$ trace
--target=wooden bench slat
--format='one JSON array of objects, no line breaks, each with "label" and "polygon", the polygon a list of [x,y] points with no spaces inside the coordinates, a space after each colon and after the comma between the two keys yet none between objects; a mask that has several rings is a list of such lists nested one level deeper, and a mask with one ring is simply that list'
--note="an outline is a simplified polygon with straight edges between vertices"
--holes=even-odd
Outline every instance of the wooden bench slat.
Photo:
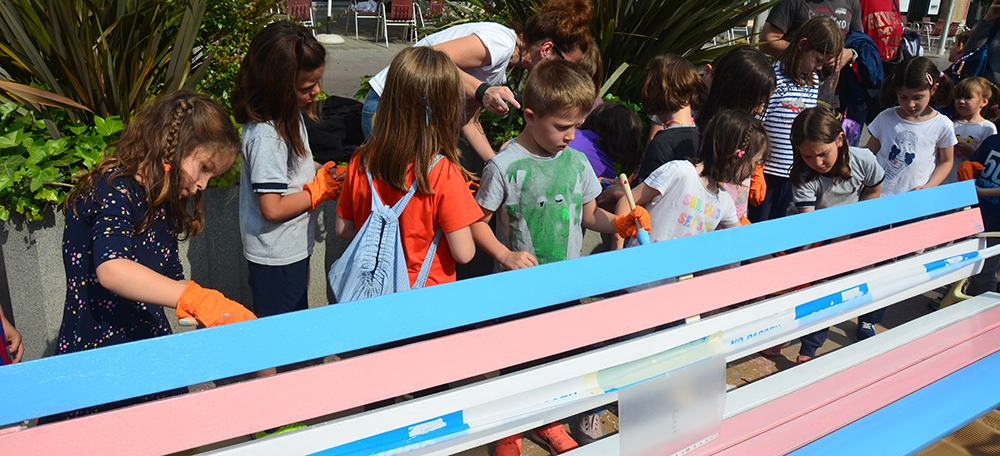
[{"label": "wooden bench slat", "polygon": [[[14,444],[43,449],[52,441],[51,454],[65,453],[60,442],[74,442],[76,454],[112,454],[165,453],[222,440],[263,429],[344,410],[373,401],[472,376],[609,339],[772,292],[807,281],[816,280],[975,233],[982,228],[978,209],[950,214],[839,243],[666,286],[429,341],[273,377],[243,383],[32,429],[0,438],[0,445]],[[135,437],[130,442],[107,442],[100,429],[112,429]],[[171,437],[172,429],[185,434],[183,442]],[[705,289],[719,290],[714,294],[703,293]]]},{"label": "wooden bench slat", "polygon": [[[108,347],[7,366],[0,370],[0,383],[9,386],[0,390],[0,422],[11,422],[101,404],[363,348],[455,328],[670,277],[719,266],[807,244],[977,203],[972,182],[963,182],[818,211],[747,226],[514,271],[350,303],[339,304],[252,321]],[[675,258],[683,261],[649,261],[653,258]]]},{"label": "wooden bench slat", "polygon": [[[895,349],[728,419],[724,421],[720,438],[706,445],[702,451],[707,455],[762,455],[785,454],[836,430],[993,353],[1000,347],[1000,307],[995,307]],[[875,452],[871,454],[896,454]]]},{"label": "wooden bench slat", "polygon": [[1000,390],[995,383],[1000,376],[1000,353],[994,353],[877,411],[826,436],[792,453],[793,456],[828,455],[844,448],[857,448],[868,454],[891,455],[912,454],[941,439],[975,419],[1000,405]]}]

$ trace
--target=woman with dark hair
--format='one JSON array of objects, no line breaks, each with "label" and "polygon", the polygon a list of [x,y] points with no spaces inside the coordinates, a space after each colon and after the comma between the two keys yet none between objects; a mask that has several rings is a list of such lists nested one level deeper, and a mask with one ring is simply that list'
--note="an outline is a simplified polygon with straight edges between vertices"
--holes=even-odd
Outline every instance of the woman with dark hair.
[{"label": "woman with dark hair", "polygon": [[[483,161],[489,160],[495,153],[488,141],[479,120],[480,109],[485,108],[498,115],[506,113],[509,105],[520,108],[511,90],[503,85],[506,81],[506,71],[509,66],[530,70],[544,59],[562,58],[574,62],[579,61],[590,43],[589,27],[594,8],[589,0],[551,0],[543,6],[539,13],[529,18],[523,25],[512,24],[514,28],[490,22],[461,24],[430,35],[420,40],[415,46],[430,46],[447,54],[459,68],[466,97],[465,122],[462,127],[462,134]],[[385,82],[387,68],[369,80],[371,87],[364,103],[362,118],[362,127],[366,136],[372,131],[372,122]]]}]

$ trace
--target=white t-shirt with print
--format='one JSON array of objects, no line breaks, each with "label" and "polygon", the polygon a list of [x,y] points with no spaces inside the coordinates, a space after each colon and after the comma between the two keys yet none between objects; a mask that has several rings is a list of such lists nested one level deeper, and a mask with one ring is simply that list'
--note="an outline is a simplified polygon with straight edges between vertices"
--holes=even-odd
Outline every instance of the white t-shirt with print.
[{"label": "white t-shirt with print", "polygon": [[[461,24],[427,36],[417,42],[414,46],[431,46],[472,35],[476,35],[489,51],[490,61],[488,65],[471,68],[463,68],[462,70],[479,80],[494,86],[503,85],[506,81],[506,72],[510,59],[516,48],[516,34],[513,30],[502,25],[490,22],[473,23]],[[371,88],[381,96],[386,81],[388,66],[369,80]]]},{"label": "white t-shirt with print", "polygon": [[675,160],[664,164],[652,172],[643,183],[661,193],[645,206],[651,217],[651,238],[653,242],[663,241],[715,230],[720,225],[738,225],[735,203],[729,193],[720,187],[716,188],[714,192],[705,187],[694,165],[686,160]]},{"label": "white t-shirt with print", "polygon": [[[957,142],[968,144],[972,147],[973,151],[977,150],[984,139],[997,133],[997,129],[993,122],[986,120],[976,123],[972,123],[956,120],[954,126]],[[954,155],[953,167],[948,176],[942,183],[945,184],[957,182],[957,171],[960,164],[967,161],[968,157],[963,156],[956,151]]]},{"label": "white t-shirt with print", "polygon": [[907,192],[924,185],[928,182],[936,166],[938,149],[955,145],[957,141],[952,121],[937,112],[930,120],[917,123],[905,120],[900,117],[896,108],[889,108],[880,113],[868,127],[872,136],[879,140],[881,146],[877,154],[878,162],[885,172],[885,178],[882,185],[881,196],[887,196]]}]

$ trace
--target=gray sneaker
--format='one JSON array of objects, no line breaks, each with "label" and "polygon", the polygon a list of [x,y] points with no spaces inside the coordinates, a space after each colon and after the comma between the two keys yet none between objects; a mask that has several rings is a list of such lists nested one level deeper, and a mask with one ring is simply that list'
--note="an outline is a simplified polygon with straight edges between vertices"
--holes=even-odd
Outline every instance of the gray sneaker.
[{"label": "gray sneaker", "polygon": [[602,419],[603,411],[580,415],[576,421],[574,426],[573,433],[577,440],[582,446],[598,440],[604,437]]}]

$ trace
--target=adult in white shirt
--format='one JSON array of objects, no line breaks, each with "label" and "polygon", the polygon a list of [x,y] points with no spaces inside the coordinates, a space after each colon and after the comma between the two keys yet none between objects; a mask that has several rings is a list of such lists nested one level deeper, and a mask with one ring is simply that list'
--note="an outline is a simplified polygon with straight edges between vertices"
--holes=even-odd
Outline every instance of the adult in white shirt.
[{"label": "adult in white shirt", "polygon": [[[430,46],[449,55],[460,70],[466,97],[466,121],[462,128],[463,135],[482,160],[487,161],[495,155],[479,121],[480,109],[485,108],[500,116],[509,110],[508,105],[520,108],[511,90],[505,86],[507,67],[512,66],[530,70],[543,59],[561,58],[574,62],[579,61],[589,44],[589,23],[592,18],[593,8],[589,0],[551,0],[543,6],[539,13],[529,18],[518,31],[499,24],[484,22],[457,25],[421,39],[415,46]],[[372,127],[371,119],[375,114],[384,85],[388,67],[369,80],[371,87],[364,103],[362,118],[362,127],[367,137]]]}]

